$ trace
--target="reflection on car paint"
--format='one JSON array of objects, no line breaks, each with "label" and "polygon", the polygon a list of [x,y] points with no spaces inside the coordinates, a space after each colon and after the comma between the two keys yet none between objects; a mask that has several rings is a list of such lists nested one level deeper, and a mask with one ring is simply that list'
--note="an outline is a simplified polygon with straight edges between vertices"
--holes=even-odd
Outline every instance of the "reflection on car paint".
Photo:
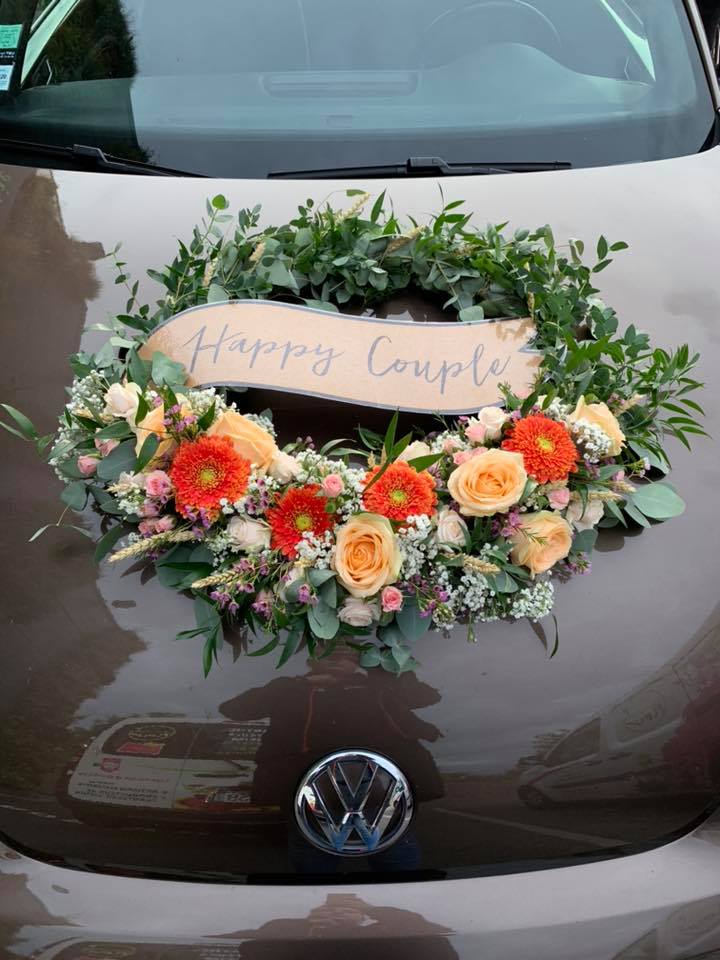
[{"label": "reflection on car paint", "polygon": [[256,766],[255,756],[270,722],[265,719],[242,722],[202,720],[190,721],[162,718],[141,717],[121,721],[105,730],[93,739],[69,773],[66,802],[81,820],[94,807],[116,807],[229,817],[234,813],[267,812],[277,808],[252,804],[251,795]]}]

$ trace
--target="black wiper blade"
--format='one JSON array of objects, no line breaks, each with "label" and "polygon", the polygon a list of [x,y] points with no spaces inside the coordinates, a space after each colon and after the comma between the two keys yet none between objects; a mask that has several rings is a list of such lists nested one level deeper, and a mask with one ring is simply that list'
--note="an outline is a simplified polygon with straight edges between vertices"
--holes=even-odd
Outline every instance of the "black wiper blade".
[{"label": "black wiper blade", "polygon": [[403,164],[392,164],[357,166],[286,171],[270,171],[267,176],[273,179],[309,179],[362,178],[409,177],[483,175],[534,172],[570,169],[572,164],[564,161],[534,162],[450,163],[439,157],[411,157]]},{"label": "black wiper blade", "polygon": [[70,162],[74,166],[84,167],[91,170],[104,170],[110,172],[158,176],[204,177],[202,174],[155,165],[148,162],[126,159],[107,154],[99,147],[91,145],[75,144],[71,146],[66,146],[3,138],[0,138],[0,159],[7,151],[23,155],[24,158],[29,159],[39,156],[51,156]]}]

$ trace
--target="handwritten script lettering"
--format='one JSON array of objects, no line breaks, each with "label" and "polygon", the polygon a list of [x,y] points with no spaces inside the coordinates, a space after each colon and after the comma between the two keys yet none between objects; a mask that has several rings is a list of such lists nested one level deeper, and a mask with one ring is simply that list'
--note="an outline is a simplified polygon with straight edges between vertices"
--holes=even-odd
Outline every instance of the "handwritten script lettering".
[{"label": "handwritten script lettering", "polygon": [[157,350],[186,366],[189,385],[254,386],[334,399],[350,403],[421,412],[466,413],[500,401],[499,383],[508,383],[517,392],[526,392],[536,376],[541,357],[527,347],[535,332],[530,319],[512,319],[483,323],[415,323],[359,318],[332,312],[263,301],[239,301],[192,308],[169,319],[152,334],[139,353],[149,360]]}]

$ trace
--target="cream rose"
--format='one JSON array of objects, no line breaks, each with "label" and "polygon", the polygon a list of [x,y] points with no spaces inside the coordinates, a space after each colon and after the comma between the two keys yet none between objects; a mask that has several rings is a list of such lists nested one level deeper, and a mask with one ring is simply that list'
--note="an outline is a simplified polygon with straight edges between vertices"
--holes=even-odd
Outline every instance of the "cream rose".
[{"label": "cream rose", "polygon": [[578,401],[574,411],[568,417],[569,422],[574,423],[583,420],[601,429],[610,439],[612,444],[608,452],[610,456],[616,456],[620,453],[625,442],[625,436],[620,427],[618,420],[609,409],[605,403],[595,403],[587,404],[583,396]]},{"label": "cream rose", "polygon": [[268,471],[270,476],[282,483],[288,483],[297,476],[301,469],[298,460],[294,457],[282,451],[278,451],[276,455],[269,465]]},{"label": "cream rose", "polygon": [[481,408],[473,422],[477,422],[484,430],[484,437],[480,438],[480,442],[492,441],[499,438],[503,426],[507,421],[509,415],[505,411],[498,407],[492,406]]},{"label": "cream rose", "polygon": [[604,515],[604,504],[600,501],[592,500],[587,503],[584,509],[580,497],[575,494],[573,494],[569,505],[566,512],[566,519],[576,530],[581,531],[594,528]]},{"label": "cream rose", "polygon": [[105,405],[104,413],[109,416],[126,419],[131,426],[135,426],[134,422],[139,402],[140,388],[137,384],[130,382],[126,384],[115,383],[110,386],[104,395]]},{"label": "cream rose", "polygon": [[437,518],[436,539],[439,546],[444,547],[464,547],[468,530],[467,524],[457,512],[449,508],[443,508],[438,513]]},{"label": "cream rose", "polygon": [[377,601],[368,602],[360,598],[354,597],[348,597],[338,610],[338,619],[351,626],[358,627],[368,627],[375,621],[379,619],[380,611]]},{"label": "cream rose", "polygon": [[267,473],[272,463],[278,455],[279,451],[274,439],[270,433],[252,420],[232,410],[227,410],[215,421],[207,431],[208,435],[228,438],[232,443],[235,450],[238,454],[248,460],[262,473]]},{"label": "cream rose", "polygon": [[572,529],[565,519],[549,511],[542,511],[535,513],[529,513],[523,516],[520,526],[510,539],[513,544],[511,555],[514,564],[528,567],[533,576],[548,570],[569,554],[572,544]]},{"label": "cream rose", "polygon": [[460,507],[461,513],[466,516],[489,516],[507,511],[511,507],[519,502],[528,479],[521,454],[504,450],[492,449],[463,463],[452,472],[448,480],[448,490]]},{"label": "cream rose", "polygon": [[390,522],[383,516],[365,513],[356,515],[336,530],[336,546],[334,564],[340,583],[353,597],[362,598],[374,595],[385,586],[397,580],[402,562],[402,556]]},{"label": "cream rose", "polygon": [[227,530],[230,541],[235,548],[250,552],[256,552],[270,547],[271,533],[269,525],[264,522],[237,515],[230,520]]},{"label": "cream rose", "polygon": [[407,461],[430,455],[432,451],[429,445],[422,441],[414,441],[409,444],[397,459]]}]

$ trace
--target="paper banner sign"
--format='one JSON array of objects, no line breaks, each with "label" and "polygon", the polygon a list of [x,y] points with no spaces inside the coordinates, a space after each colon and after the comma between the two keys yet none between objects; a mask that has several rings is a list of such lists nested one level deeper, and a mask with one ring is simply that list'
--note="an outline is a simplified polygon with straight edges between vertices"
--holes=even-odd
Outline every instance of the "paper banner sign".
[{"label": "paper banner sign", "polygon": [[542,357],[527,347],[535,332],[531,319],[510,319],[476,323],[449,322],[425,323],[360,317],[268,301],[253,300],[211,304],[192,308],[173,316],[153,332],[139,354],[149,360],[156,350],[185,365],[191,386],[259,387],[374,407],[426,413],[464,414],[501,401],[499,384],[507,382],[516,393],[525,394],[534,380]]}]

